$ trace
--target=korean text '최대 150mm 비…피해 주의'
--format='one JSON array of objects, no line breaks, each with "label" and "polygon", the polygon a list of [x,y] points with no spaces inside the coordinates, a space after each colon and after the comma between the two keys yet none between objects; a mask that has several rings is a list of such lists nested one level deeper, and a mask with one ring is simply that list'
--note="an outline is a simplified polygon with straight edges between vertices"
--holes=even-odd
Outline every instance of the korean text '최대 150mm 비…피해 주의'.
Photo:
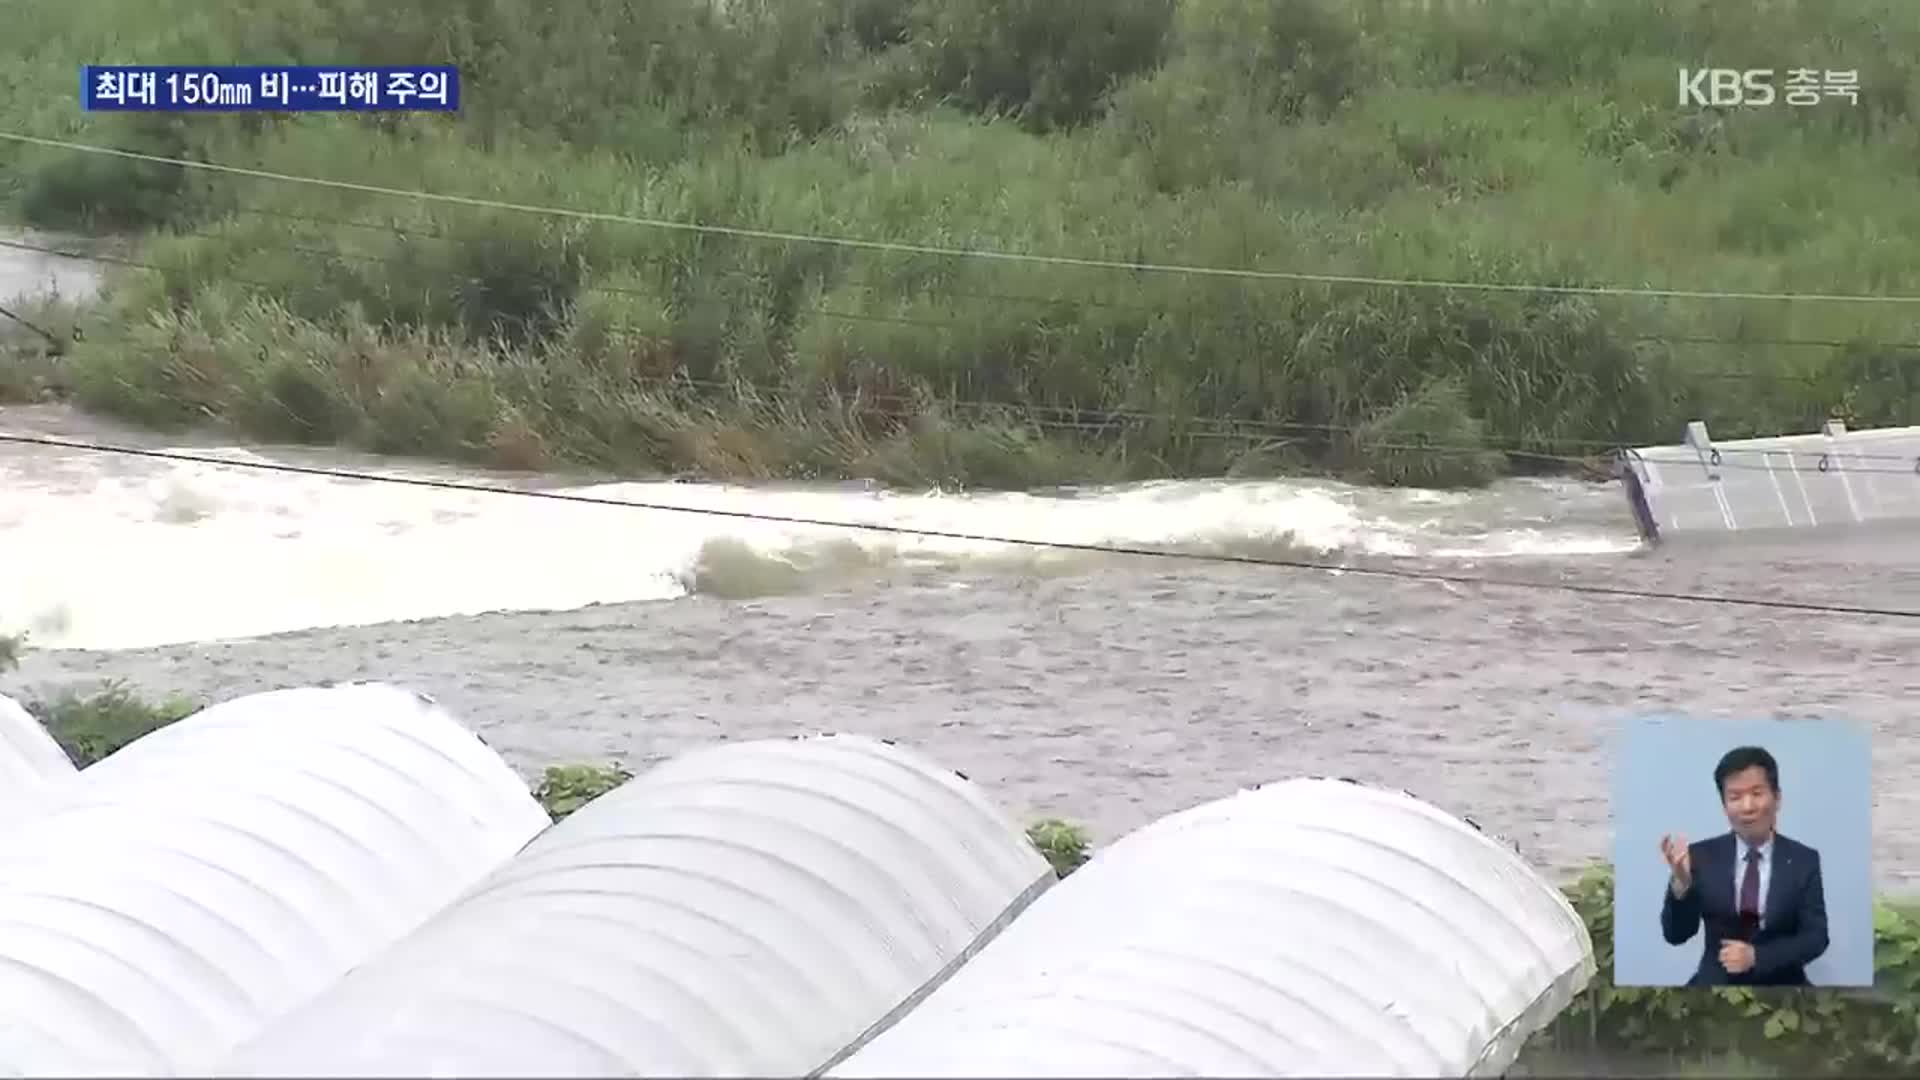
[{"label": "korean text '\ucd5c\ub300 150mm \ube44\u2026\ud53c\ud574 \uc8fc\uc758'", "polygon": [[458,70],[450,65],[342,67],[338,66],[190,66],[86,65],[81,71],[81,105],[86,112],[225,112],[248,111],[279,112],[407,111],[458,112],[460,99]]}]

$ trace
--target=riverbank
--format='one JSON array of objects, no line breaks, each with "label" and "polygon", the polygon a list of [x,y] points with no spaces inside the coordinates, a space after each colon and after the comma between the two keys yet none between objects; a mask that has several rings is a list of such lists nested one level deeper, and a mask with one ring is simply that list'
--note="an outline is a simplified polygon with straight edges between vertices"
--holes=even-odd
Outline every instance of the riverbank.
[{"label": "riverbank", "polygon": [[[1887,0],[1772,5],[1736,16],[1692,0],[1446,4],[1131,0],[1025,5],[878,0],[677,6],[634,34],[617,5],[562,23],[515,4],[383,19],[377,33],[332,7],[258,26],[223,7],[164,0],[130,21],[103,0],[31,11],[0,83],[0,127],[342,181],[632,216],[944,248],[1384,278],[1753,292],[1920,292],[1904,163],[1920,140],[1912,115],[1920,22]],[[1069,480],[1326,471],[1384,483],[1473,484],[1510,469],[1561,468],[1620,443],[1664,442],[1697,417],[1723,437],[1812,428],[1835,412],[1861,427],[1906,421],[1916,408],[1911,322],[1898,307],[1379,287],[1330,281],[1256,280],[841,247],[489,210],[2,144],[0,191],[13,218],[49,225],[152,230],[69,361],[78,401],[156,425],[214,416],[255,439],[313,441],[527,467],[566,465],[723,478],[871,477],[905,485],[1023,487]],[[459,118],[81,116],[65,106],[72,70],[38,58],[101,53],[132,56],[367,57],[459,63],[471,90]],[[1721,111],[1677,107],[1673,72],[1711,54],[1859,71],[1859,104]],[[1811,40],[1831,55],[1775,58],[1778,42]]]}]

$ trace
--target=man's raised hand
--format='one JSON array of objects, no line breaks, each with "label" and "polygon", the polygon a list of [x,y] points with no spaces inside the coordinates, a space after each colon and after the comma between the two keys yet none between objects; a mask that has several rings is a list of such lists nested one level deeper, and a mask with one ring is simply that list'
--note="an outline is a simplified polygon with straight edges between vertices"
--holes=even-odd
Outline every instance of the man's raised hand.
[{"label": "man's raised hand", "polygon": [[1684,835],[1669,834],[1663,837],[1661,844],[1662,854],[1671,872],[1673,894],[1677,897],[1684,896],[1691,887],[1691,862],[1689,846]]}]

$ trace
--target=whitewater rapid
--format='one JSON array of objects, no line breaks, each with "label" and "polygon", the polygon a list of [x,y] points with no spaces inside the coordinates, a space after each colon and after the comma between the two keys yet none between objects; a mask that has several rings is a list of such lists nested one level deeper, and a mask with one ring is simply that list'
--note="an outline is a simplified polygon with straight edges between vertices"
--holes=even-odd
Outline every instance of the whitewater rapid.
[{"label": "whitewater rapid", "polygon": [[[1065,571],[1099,556],[1020,545],[1023,540],[1263,556],[1421,556],[1467,560],[1612,554],[1635,547],[1630,525],[1607,487],[1524,481],[1477,493],[1390,491],[1299,481],[1171,481],[1047,494],[900,492],[849,487],[767,488],[672,482],[627,482],[568,486],[437,466],[402,467],[356,455],[159,440],[52,407],[0,408],[0,431],[114,443],[233,461],[234,465],[186,463],[42,446],[0,445],[0,631],[25,632],[40,649],[121,649],[503,611],[551,611],[706,594],[735,598],[816,590],[866,580],[983,570],[1024,573]],[[278,462],[424,480],[544,491],[560,499],[283,473],[244,467]],[[974,539],[924,538],[894,529],[960,534]],[[757,521],[740,515],[764,515],[820,524]],[[570,495],[647,507],[565,501]]]}]

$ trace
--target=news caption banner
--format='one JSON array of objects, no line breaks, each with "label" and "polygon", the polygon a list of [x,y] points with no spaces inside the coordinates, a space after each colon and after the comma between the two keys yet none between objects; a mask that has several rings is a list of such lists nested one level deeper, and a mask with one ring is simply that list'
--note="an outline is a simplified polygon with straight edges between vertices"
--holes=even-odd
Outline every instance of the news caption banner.
[{"label": "news caption banner", "polygon": [[400,111],[458,112],[461,99],[458,72],[454,66],[372,67],[324,66],[176,66],[86,65],[81,72],[83,110],[89,112],[224,112],[257,111],[315,112]]},{"label": "news caption banner", "polygon": [[1786,69],[1784,81],[1778,80],[1779,71],[1771,68],[1742,69],[1724,68],[1679,68],[1679,104],[1683,106],[1770,106],[1783,99],[1788,106],[1813,107],[1830,98],[1839,98],[1854,106],[1859,104],[1860,80],[1858,70]]}]

